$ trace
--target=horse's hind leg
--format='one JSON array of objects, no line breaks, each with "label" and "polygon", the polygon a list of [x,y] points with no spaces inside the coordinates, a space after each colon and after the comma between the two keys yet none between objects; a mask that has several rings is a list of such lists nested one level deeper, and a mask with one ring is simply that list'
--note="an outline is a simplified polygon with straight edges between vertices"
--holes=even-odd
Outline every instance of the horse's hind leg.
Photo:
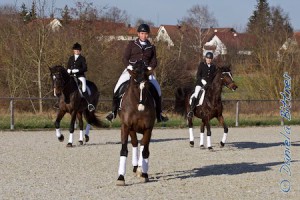
[{"label": "horse's hind leg", "polygon": [[64,137],[62,133],[61,135],[60,124],[60,122],[64,116],[66,112],[59,110],[58,114],[57,112],[56,122],[55,120],[56,135],[59,141],[62,142],[64,141]]},{"label": "horse's hind leg", "polygon": [[[138,162],[139,169],[141,169],[141,177],[143,178],[143,182],[148,182],[149,180],[148,175],[149,163],[149,159],[150,153],[149,148],[150,138],[151,140],[152,129],[148,129],[144,131],[142,141],[141,139],[140,154]],[[138,175],[138,170],[137,173]]]},{"label": "horse's hind leg", "polygon": [[201,149],[202,149],[206,148],[204,146],[204,135],[205,127],[205,123],[202,119],[202,122],[200,128],[200,141],[199,145]]},{"label": "horse's hind leg", "polygon": [[224,130],[224,133],[221,141],[220,142],[220,147],[224,147],[225,145],[228,133],[228,128],[226,124],[222,115],[218,117],[218,119],[219,123],[223,126]]},{"label": "horse's hind leg", "polygon": [[132,149],[132,160],[133,172],[135,173],[137,172],[138,164],[138,141],[137,136],[135,132],[130,132],[131,139]]},{"label": "horse's hind leg", "polygon": [[79,136],[79,144],[82,145],[83,145],[83,123],[82,112],[78,112],[77,114],[77,118],[79,122],[80,133]]},{"label": "horse's hind leg", "polygon": [[189,132],[189,138],[190,142],[189,140],[190,146],[190,147],[194,147],[194,139],[193,128],[193,124],[192,117],[188,117],[187,122],[188,122]]},{"label": "horse's hind leg", "polygon": [[118,170],[119,177],[118,177],[116,185],[120,186],[124,186],[125,184],[125,177],[124,179],[126,172],[126,162],[128,154],[128,146],[127,148],[128,138],[129,132],[128,127],[123,124],[122,123],[121,134],[121,141],[122,147],[120,153],[119,169]]}]

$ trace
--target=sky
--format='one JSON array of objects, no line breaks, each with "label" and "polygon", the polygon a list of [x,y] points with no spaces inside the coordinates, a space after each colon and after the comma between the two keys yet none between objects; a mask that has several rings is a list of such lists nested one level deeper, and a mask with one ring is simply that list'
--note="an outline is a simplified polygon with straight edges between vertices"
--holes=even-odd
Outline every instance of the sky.
[{"label": "sky", "polygon": [[[139,18],[152,21],[156,26],[163,25],[176,25],[178,21],[187,15],[187,10],[193,6],[198,4],[203,6],[207,6],[210,12],[212,12],[218,23],[219,27],[230,27],[234,28],[238,31],[242,31],[245,30],[249,18],[253,13],[257,4],[257,0],[147,0],[149,1],[141,0],[87,0],[88,2],[92,2],[94,6],[101,7],[106,6],[111,7],[115,6],[122,10],[126,10],[130,17],[131,23],[132,23]],[[269,6],[280,6],[284,12],[288,14],[292,25],[295,30],[300,30],[300,0],[268,0]],[[69,7],[75,7],[75,2],[79,1],[83,2],[84,0],[48,0],[49,4],[54,1],[56,8],[63,8],[66,4]],[[19,7],[23,2],[30,7],[32,0],[1,0],[0,5],[9,4],[15,4]]]}]

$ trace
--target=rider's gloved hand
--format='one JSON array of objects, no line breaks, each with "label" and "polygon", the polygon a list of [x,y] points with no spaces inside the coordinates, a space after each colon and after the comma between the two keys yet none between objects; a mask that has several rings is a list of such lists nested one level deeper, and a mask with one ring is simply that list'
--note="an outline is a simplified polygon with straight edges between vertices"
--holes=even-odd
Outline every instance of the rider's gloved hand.
[{"label": "rider's gloved hand", "polygon": [[127,69],[132,71],[133,70],[133,66],[131,65],[129,65],[128,64]]},{"label": "rider's gloved hand", "polygon": [[73,68],[72,73],[74,73],[74,74],[79,72],[79,69],[74,69]]},{"label": "rider's gloved hand", "polygon": [[152,69],[152,67],[147,67],[147,68],[150,72]]},{"label": "rider's gloved hand", "polygon": [[67,71],[70,75],[71,72],[71,69],[67,69]]}]

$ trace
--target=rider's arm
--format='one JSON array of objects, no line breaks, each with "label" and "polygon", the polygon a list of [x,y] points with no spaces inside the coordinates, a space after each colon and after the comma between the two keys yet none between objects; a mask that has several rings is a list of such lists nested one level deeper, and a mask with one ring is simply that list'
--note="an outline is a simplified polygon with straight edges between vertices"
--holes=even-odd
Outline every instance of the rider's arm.
[{"label": "rider's arm", "polygon": [[126,67],[131,64],[129,62],[131,55],[131,41],[127,46],[124,52],[123,56],[122,61],[125,67]]},{"label": "rider's arm", "polygon": [[153,44],[153,54],[151,59],[149,63],[149,67],[152,67],[150,68],[155,69],[157,65],[156,50],[155,46]]}]

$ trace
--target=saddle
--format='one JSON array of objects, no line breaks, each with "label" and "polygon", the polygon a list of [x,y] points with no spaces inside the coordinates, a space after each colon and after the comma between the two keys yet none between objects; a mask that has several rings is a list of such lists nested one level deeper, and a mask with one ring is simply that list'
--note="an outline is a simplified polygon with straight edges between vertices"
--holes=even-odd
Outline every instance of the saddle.
[{"label": "saddle", "polygon": [[196,106],[199,106],[203,104],[204,99],[206,91],[203,89],[201,89],[197,97],[194,96],[195,91],[193,91],[193,93],[190,98],[189,100],[189,104],[191,105],[193,100],[193,98],[197,98],[195,99],[196,103],[197,101]]}]

